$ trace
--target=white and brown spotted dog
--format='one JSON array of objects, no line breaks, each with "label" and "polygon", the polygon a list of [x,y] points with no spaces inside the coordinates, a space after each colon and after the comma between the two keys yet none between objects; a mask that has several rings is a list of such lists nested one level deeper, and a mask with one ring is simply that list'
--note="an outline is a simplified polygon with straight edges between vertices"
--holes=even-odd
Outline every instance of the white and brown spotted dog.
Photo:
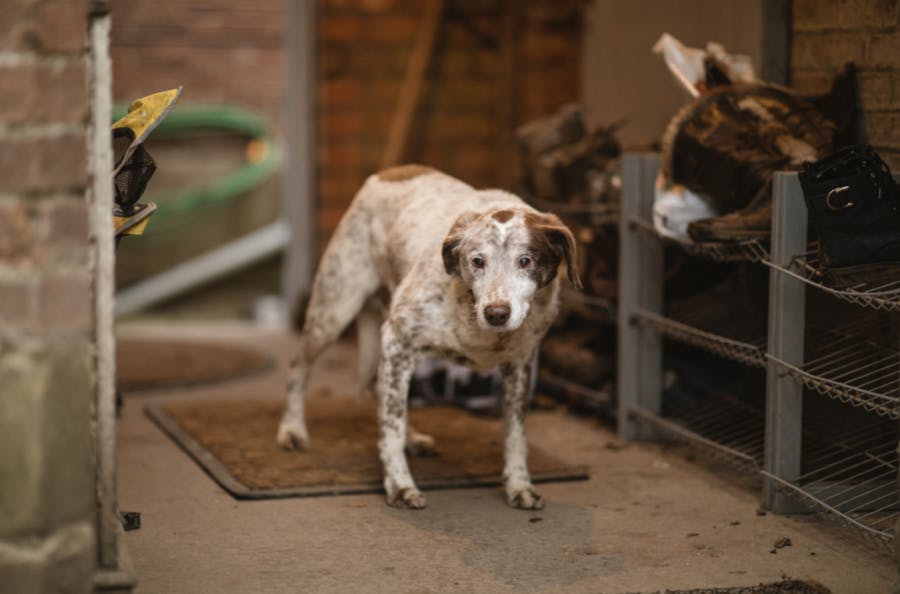
[{"label": "white and brown spotted dog", "polygon": [[[408,467],[405,449],[416,436],[407,426],[407,397],[410,380],[417,363],[425,357],[447,358],[483,371],[498,367],[502,377],[506,426],[504,481],[509,505],[536,510],[544,504],[531,482],[527,466],[524,421],[533,352],[555,318],[558,307],[557,267],[565,260],[570,281],[579,288],[573,235],[555,215],[540,213],[512,194],[498,190],[477,190],[452,177],[419,164],[391,168],[368,178],[342,219],[324,253],[316,275],[300,340],[300,352],[292,367],[285,413],[276,439],[283,448],[307,448],[309,441],[304,415],[304,396],[309,368],[324,347],[336,339],[354,318],[358,318],[360,380],[365,387],[377,373],[376,389],[380,424],[379,450],[384,469],[384,483],[388,504],[422,509],[427,501],[415,484]],[[386,292],[391,294],[389,305],[381,303]]]}]

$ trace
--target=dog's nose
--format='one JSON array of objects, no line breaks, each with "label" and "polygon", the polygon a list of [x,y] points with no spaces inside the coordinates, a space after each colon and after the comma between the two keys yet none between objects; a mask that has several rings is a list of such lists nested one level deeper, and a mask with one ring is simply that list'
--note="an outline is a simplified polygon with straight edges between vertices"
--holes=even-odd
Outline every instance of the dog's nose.
[{"label": "dog's nose", "polygon": [[484,315],[489,324],[496,326],[501,326],[507,322],[510,316],[511,309],[508,303],[493,303],[488,305],[484,309]]}]

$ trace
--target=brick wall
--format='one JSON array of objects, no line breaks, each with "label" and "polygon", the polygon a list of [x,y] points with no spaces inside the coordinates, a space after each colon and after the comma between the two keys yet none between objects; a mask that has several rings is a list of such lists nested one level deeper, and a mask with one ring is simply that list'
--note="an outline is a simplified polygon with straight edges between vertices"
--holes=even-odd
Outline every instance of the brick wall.
[{"label": "brick wall", "polygon": [[[578,86],[581,0],[540,0],[524,3],[511,0],[448,0],[419,113],[411,135],[407,159],[429,163],[479,185],[509,185],[508,132],[518,124],[553,111],[558,105],[579,99]],[[114,100],[124,101],[165,88],[184,84],[183,102],[223,102],[239,104],[269,116],[277,125],[281,118],[283,79],[284,0],[264,0],[245,5],[227,0],[159,0],[155,2],[112,0],[113,34]],[[318,12],[319,139],[318,172],[320,238],[326,239],[362,181],[378,168],[422,12],[422,4],[414,0],[320,0]],[[509,42],[502,40],[505,28],[513,32]]]},{"label": "brick wall", "polygon": [[[564,103],[579,99],[581,2],[577,0],[518,2],[511,0],[448,0],[405,159],[435,166],[478,186],[511,186],[511,160],[510,133],[515,126],[551,112]],[[422,12],[422,4],[411,0],[323,0],[319,13],[319,188],[320,196],[319,227],[326,238],[366,176],[378,170]]]},{"label": "brick wall", "polygon": [[153,92],[182,85],[186,88],[182,100],[186,103],[229,103],[246,107],[276,120],[281,116],[284,57],[283,52],[285,0],[259,0],[252,2],[236,2],[232,0],[160,0],[152,2],[136,2],[132,0],[111,0],[112,28],[111,50],[113,62],[113,99],[117,102],[125,102]]},{"label": "brick wall", "polygon": [[792,82],[794,86],[802,91],[819,92],[827,90],[833,77],[846,62],[853,61],[858,66],[861,107],[864,127],[868,140],[888,162],[894,172],[900,172],[900,0],[793,0]]},{"label": "brick wall", "polygon": [[0,574],[5,590],[25,593],[53,591],[88,592],[96,559],[93,518],[94,478],[89,429],[91,425],[93,319],[91,258],[87,199],[87,128],[89,116],[86,61],[89,0],[0,1],[0,87],[4,88],[0,109],[0,393]]}]

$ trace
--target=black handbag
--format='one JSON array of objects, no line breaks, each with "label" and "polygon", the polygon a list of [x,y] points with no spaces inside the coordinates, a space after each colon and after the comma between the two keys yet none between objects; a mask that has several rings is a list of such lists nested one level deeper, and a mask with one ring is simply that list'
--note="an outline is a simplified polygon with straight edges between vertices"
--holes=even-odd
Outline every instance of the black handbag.
[{"label": "black handbag", "polygon": [[900,263],[900,195],[889,168],[870,145],[853,145],[842,149],[814,163],[805,163],[799,177],[809,215],[819,240],[820,267],[833,274],[842,270],[857,272],[876,267],[883,270],[883,263]]}]

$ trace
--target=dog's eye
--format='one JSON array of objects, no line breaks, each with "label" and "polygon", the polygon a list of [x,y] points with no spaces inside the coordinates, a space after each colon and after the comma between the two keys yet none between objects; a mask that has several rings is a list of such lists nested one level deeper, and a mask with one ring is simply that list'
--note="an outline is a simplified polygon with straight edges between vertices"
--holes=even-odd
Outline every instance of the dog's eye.
[{"label": "dog's eye", "polygon": [[485,263],[483,258],[478,256],[472,258],[471,262],[474,268],[480,269],[484,267]]},{"label": "dog's eye", "polygon": [[521,256],[518,261],[519,265],[521,268],[525,268],[529,266],[531,264],[532,260],[529,256]]}]

